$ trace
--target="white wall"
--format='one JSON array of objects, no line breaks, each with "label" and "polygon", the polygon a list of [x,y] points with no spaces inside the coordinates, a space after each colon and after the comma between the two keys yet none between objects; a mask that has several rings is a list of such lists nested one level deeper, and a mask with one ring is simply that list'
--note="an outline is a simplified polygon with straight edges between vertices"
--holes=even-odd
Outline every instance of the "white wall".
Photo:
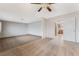
[{"label": "white wall", "polygon": [[[3,29],[2,27],[3,31],[2,29],[3,35],[4,36],[13,36],[26,34],[30,34],[35,35],[42,36],[42,30],[41,25],[41,21],[36,21],[38,22],[35,22],[27,24],[18,23],[12,22],[3,22]],[[54,20],[56,19],[51,18],[53,19],[46,19],[48,20],[47,23],[47,35],[46,36],[51,38],[54,37],[55,33],[55,25]],[[64,20],[68,20],[72,18],[70,18],[66,19],[68,18],[65,19],[64,17]],[[65,14],[65,16],[66,16],[66,15]],[[68,17],[69,17],[69,16],[68,15]],[[58,17],[58,19],[59,19],[59,18]],[[61,19],[61,18],[60,17],[60,19]],[[78,19],[79,19],[79,18],[78,17]],[[42,20],[43,20],[43,19],[42,18]],[[62,20],[63,20],[63,19],[62,18]]]},{"label": "white wall", "polygon": [[31,23],[27,24],[23,23],[25,24],[21,23],[11,22],[3,21],[2,26],[2,33],[1,37],[7,37],[19,35],[30,34],[39,36],[43,36],[42,35],[41,29],[42,31],[41,26],[41,21]]},{"label": "white wall", "polygon": [[27,24],[18,23],[10,22],[3,22],[2,25],[2,33],[3,35],[1,36],[6,37],[19,35],[27,34],[28,30],[27,32]]},{"label": "white wall", "polygon": [[73,15],[72,17],[68,17],[63,19],[64,21],[63,26],[64,24],[64,40],[76,42],[75,37],[75,17]]},{"label": "white wall", "polygon": [[[43,26],[44,26],[42,30],[42,26],[41,27],[42,23],[41,21],[37,22],[35,22],[28,24],[28,33],[34,35],[40,36],[44,36],[43,34],[45,34],[45,35],[45,37],[54,38],[55,31],[54,33],[55,28],[55,24],[50,20],[48,20],[47,23],[46,29],[44,25]],[[43,31],[43,33],[41,32]],[[45,22],[46,22],[46,21],[45,20]]]},{"label": "white wall", "polygon": [[41,21],[37,22],[29,23],[28,26],[28,33],[34,35],[41,36],[42,35],[41,28]]},{"label": "white wall", "polygon": [[55,23],[49,19],[48,20],[47,25],[48,23],[47,28],[47,37],[52,38],[56,37],[55,36]]},{"label": "white wall", "polygon": [[79,42],[79,16],[78,14],[75,18],[76,22],[76,42]]},{"label": "white wall", "polygon": [[[0,37],[8,37],[13,36],[26,34],[30,34],[40,36],[42,36],[42,29],[41,24],[42,26],[41,21],[31,23],[27,24],[18,23],[12,22],[6,22],[8,21],[1,23],[3,24],[2,27],[2,36]],[[48,23],[47,27],[44,31],[47,29],[47,35],[45,36],[50,37],[55,36],[53,35],[54,33],[53,29],[54,31],[53,27],[54,29],[54,24],[50,21],[46,22]]]}]

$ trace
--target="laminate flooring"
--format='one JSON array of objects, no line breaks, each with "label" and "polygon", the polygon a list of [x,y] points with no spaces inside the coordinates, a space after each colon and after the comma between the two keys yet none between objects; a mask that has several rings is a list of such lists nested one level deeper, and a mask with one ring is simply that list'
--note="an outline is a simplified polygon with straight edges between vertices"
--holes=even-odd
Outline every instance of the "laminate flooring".
[{"label": "laminate flooring", "polygon": [[0,39],[0,55],[3,56],[79,56],[79,44],[74,42],[66,41],[62,41],[62,43],[60,39],[60,41],[56,39],[48,39],[50,38],[45,39],[41,39],[41,37],[30,35],[25,35],[23,36],[16,37],[6,38]]}]

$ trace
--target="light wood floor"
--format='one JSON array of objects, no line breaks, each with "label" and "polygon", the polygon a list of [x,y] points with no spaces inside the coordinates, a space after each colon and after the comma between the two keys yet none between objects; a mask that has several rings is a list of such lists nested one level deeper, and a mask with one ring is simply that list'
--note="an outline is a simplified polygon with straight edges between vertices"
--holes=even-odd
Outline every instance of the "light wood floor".
[{"label": "light wood floor", "polygon": [[62,42],[64,43],[62,44],[55,39],[42,39],[39,37],[34,36],[30,35],[26,35],[24,36],[16,37],[8,38],[0,39],[0,55],[5,56],[79,56],[79,44],[77,43],[70,42],[66,41]]}]

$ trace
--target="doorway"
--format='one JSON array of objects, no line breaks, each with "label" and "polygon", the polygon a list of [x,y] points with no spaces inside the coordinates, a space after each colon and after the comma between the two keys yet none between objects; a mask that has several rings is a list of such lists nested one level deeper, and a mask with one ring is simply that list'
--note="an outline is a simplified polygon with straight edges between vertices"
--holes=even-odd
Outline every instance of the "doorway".
[{"label": "doorway", "polygon": [[56,21],[56,23],[55,27],[57,26],[57,28],[55,28],[55,35],[58,36],[58,35],[62,35],[63,39],[64,40],[69,41],[76,42],[76,35],[74,34],[76,34],[75,21],[74,17],[68,17],[64,18],[60,20]]}]

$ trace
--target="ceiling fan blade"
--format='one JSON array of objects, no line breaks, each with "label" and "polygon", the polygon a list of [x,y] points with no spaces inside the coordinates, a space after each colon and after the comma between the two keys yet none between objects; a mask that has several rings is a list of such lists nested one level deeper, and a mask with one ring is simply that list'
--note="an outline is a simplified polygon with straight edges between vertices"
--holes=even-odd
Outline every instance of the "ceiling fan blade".
[{"label": "ceiling fan blade", "polygon": [[42,9],[42,8],[41,6],[40,9],[38,11],[39,13]]},{"label": "ceiling fan blade", "polygon": [[47,3],[50,4],[56,4],[54,3]]},{"label": "ceiling fan blade", "polygon": [[42,4],[40,3],[30,3],[33,4]]},{"label": "ceiling fan blade", "polygon": [[56,4],[54,3],[30,3],[33,4]]},{"label": "ceiling fan blade", "polygon": [[50,11],[52,11],[50,7],[48,5],[47,7],[48,11],[52,12]]}]

